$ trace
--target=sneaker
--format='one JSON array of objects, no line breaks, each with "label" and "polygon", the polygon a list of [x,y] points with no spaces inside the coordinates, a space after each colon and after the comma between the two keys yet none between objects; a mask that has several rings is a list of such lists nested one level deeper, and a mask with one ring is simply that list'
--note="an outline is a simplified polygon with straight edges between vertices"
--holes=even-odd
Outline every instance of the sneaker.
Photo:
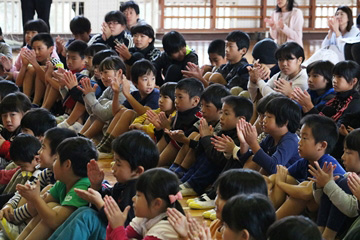
[{"label": "sneaker", "polygon": [[69,129],[75,131],[77,133],[79,133],[83,126],[83,125],[78,122],[75,122],[74,124],[69,127]]},{"label": "sneaker", "polygon": [[66,121],[67,120],[62,121],[61,123],[57,124],[57,127],[60,128],[69,128],[70,126]]},{"label": "sneaker", "polygon": [[70,116],[67,114],[66,114],[56,117],[56,120],[57,124],[62,122],[68,118]]},{"label": "sneaker", "polygon": [[15,240],[20,234],[26,226],[25,224],[16,225],[11,223],[7,222],[6,218],[2,218],[2,219],[0,222],[0,226],[7,237],[11,240]]},{"label": "sneaker", "polygon": [[180,191],[183,197],[184,196],[193,196],[198,194],[194,191],[194,189],[193,188],[185,186],[184,184],[180,184],[179,187],[180,187]]},{"label": "sneaker", "polygon": [[211,199],[205,194],[204,194],[198,199],[200,200],[194,201],[188,204],[188,206],[192,209],[210,209],[215,208],[215,201]]},{"label": "sneaker", "polygon": [[215,217],[216,216],[216,212],[215,209],[211,209],[211,210],[206,211],[202,213],[202,216],[206,219],[210,219],[211,215],[215,213]]},{"label": "sneaker", "polygon": [[212,220],[212,221],[216,219],[217,219],[216,214],[216,212],[212,213],[210,216],[210,220]]},{"label": "sneaker", "polygon": [[114,156],[114,154],[112,153],[98,152],[98,159],[112,159]]},{"label": "sneaker", "polygon": [[207,194],[205,193],[203,194],[199,197],[193,198],[188,199],[186,202],[188,205],[192,202],[199,201],[203,196],[207,196]]}]

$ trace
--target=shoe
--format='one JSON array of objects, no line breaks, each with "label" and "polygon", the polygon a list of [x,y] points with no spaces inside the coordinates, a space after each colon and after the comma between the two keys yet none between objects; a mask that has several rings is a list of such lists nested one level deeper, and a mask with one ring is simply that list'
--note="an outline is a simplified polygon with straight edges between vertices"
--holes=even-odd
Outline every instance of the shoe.
[{"label": "shoe", "polygon": [[190,187],[186,187],[184,184],[180,184],[179,187],[180,187],[180,191],[183,197],[184,196],[193,196],[198,194],[194,191],[194,189]]},{"label": "shoe", "polygon": [[206,219],[210,219],[210,217],[214,212],[216,217],[216,213],[215,209],[211,209],[211,210],[206,211],[202,213],[202,216]]},{"label": "shoe", "polygon": [[212,221],[217,219],[216,214],[216,212],[212,213],[210,216],[210,220],[212,220]]},{"label": "shoe", "polygon": [[193,198],[188,199],[186,202],[188,205],[192,202],[199,201],[203,196],[207,196],[207,194],[205,193],[203,194],[199,197]]},{"label": "shoe", "polygon": [[62,122],[68,118],[70,116],[67,114],[63,114],[63,115],[56,117],[56,120],[57,124]]},{"label": "shoe", "polygon": [[74,124],[69,127],[69,129],[75,131],[77,133],[79,133],[83,126],[83,125],[78,122],[75,122]]},{"label": "shoe", "polygon": [[98,152],[98,159],[112,159],[114,156],[114,154],[112,153]]},{"label": "shoe", "polygon": [[61,123],[57,124],[57,127],[60,128],[69,128],[70,126],[66,121],[67,120],[62,121]]},{"label": "shoe", "polygon": [[6,218],[2,218],[2,219],[0,222],[0,226],[7,237],[11,240],[15,240],[20,234],[26,226],[25,224],[16,225],[11,223],[7,222]]},{"label": "shoe", "polygon": [[210,209],[215,208],[215,201],[211,199],[205,194],[204,194],[198,199],[200,200],[194,201],[188,204],[188,206],[192,209]]}]

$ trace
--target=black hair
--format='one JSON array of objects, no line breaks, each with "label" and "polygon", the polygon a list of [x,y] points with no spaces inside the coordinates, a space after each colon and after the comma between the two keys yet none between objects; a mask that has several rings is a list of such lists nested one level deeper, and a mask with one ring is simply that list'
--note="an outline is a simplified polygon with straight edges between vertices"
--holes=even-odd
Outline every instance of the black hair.
[{"label": "black hair", "polygon": [[6,96],[11,93],[19,92],[19,88],[14,82],[7,80],[1,80],[0,83],[0,102]]},{"label": "black hair", "polygon": [[258,193],[252,193],[254,194],[247,195],[243,194],[237,195],[228,200],[225,204],[222,211],[222,219],[228,228],[237,233],[243,230],[248,230],[251,239],[258,240],[266,240],[266,233],[270,225],[275,222],[276,218],[275,210],[271,202],[268,197]]},{"label": "black hair", "polygon": [[360,28],[360,13],[357,17],[356,22],[357,27]]},{"label": "black hair", "polygon": [[104,49],[106,50],[102,50],[98,52],[93,56],[93,60],[92,62],[93,66],[100,65],[101,62],[106,58],[112,56],[116,57],[117,56],[118,58],[118,55],[114,50],[110,49]]},{"label": "black hair", "polygon": [[0,104],[0,114],[2,114],[10,112],[17,112],[24,113],[31,109],[32,105],[31,106],[31,102],[28,97],[24,94],[20,92],[15,92],[17,93],[12,93],[8,94],[4,99],[3,98]]},{"label": "black hair", "polygon": [[266,182],[263,176],[259,172],[249,169],[231,169],[222,173],[218,178],[215,183],[216,188],[222,199],[227,200],[234,196],[238,194],[244,194],[257,193],[262,194],[266,196],[268,195],[268,191]]},{"label": "black hair", "polygon": [[177,83],[175,82],[167,82],[163,84],[160,88],[160,94],[166,96],[170,97],[173,102],[174,105],[175,97],[175,90]]},{"label": "black hair", "polygon": [[339,62],[334,66],[333,71],[333,75],[343,76],[348,83],[352,83],[354,78],[357,78],[358,81],[354,87],[355,90],[359,86],[360,74],[360,67],[358,63],[354,61],[348,60],[346,60],[344,61]]},{"label": "black hair", "polygon": [[208,54],[213,53],[218,54],[220,56],[225,57],[225,41],[221,39],[217,39],[210,42],[208,49]]},{"label": "black hair", "polygon": [[200,100],[202,100],[208,103],[212,103],[219,111],[222,107],[222,98],[223,98],[230,95],[230,92],[224,85],[220,84],[212,84],[206,88],[202,94]]},{"label": "black hair", "polygon": [[183,36],[183,35],[176,31],[170,31],[164,35],[162,39],[162,43],[164,50],[169,56],[172,54],[177,52],[181,49],[186,46],[186,42]]},{"label": "black hair", "polygon": [[108,47],[104,44],[100,43],[96,43],[91,45],[86,48],[84,54],[85,56],[89,56],[93,57],[96,53],[100,52],[100,51],[108,49]]},{"label": "black hair", "polygon": [[186,92],[189,95],[190,99],[196,96],[201,97],[202,94],[204,90],[204,87],[201,81],[195,78],[186,78],[179,81],[176,86],[176,89],[182,90]]},{"label": "black hair", "polygon": [[315,74],[317,74],[323,76],[327,82],[326,86],[326,90],[332,88],[332,80],[333,76],[332,74],[334,66],[335,65],[331,62],[327,60],[319,60],[314,62],[313,62],[307,66],[306,70],[308,75],[312,72],[311,71]]},{"label": "black hair", "polygon": [[60,164],[63,164],[65,161],[70,160],[72,169],[75,175],[81,177],[87,177],[87,165],[92,159],[97,160],[98,156],[97,150],[93,142],[87,138],[81,137],[72,137],[64,140],[60,143],[56,150],[57,154],[58,153]]},{"label": "black hair", "polygon": [[288,216],[277,221],[268,228],[267,235],[267,240],[276,240],[280,239],[285,240],[322,240],[321,234],[317,226],[313,221],[308,218],[304,216]]},{"label": "black hair", "polygon": [[277,49],[275,53],[275,57],[278,61],[283,60],[287,60],[294,59],[294,55],[298,60],[301,56],[302,58],[302,63],[305,59],[304,50],[298,43],[294,42],[287,42],[283,44]]},{"label": "black hair", "polygon": [[288,98],[284,97],[280,97],[282,98],[276,98],[270,101],[266,106],[266,112],[267,112],[274,115],[275,116],[276,126],[281,127],[287,124],[288,131],[292,133],[296,132],[300,125],[301,113],[300,107],[293,101]]},{"label": "black hair", "polygon": [[153,200],[157,198],[161,198],[166,204],[166,208],[171,207],[175,208],[185,215],[180,203],[176,200],[172,205],[170,201],[169,195],[176,195],[180,190],[179,185],[180,183],[178,177],[171,171],[167,169],[163,168],[155,168],[146,171],[140,175],[136,184],[136,190],[144,194],[149,206]]},{"label": "black hair", "polygon": [[137,4],[133,1],[125,1],[127,2],[122,2],[120,6],[120,11],[123,12],[127,9],[129,8],[133,8],[135,11],[137,16],[138,15],[139,15],[140,12],[138,4]]},{"label": "black hair", "polygon": [[31,40],[31,47],[35,41],[40,41],[44,43],[47,47],[48,48],[53,47],[54,45],[54,41],[50,34],[48,33],[39,33],[35,35]]},{"label": "black hair", "polygon": [[359,128],[350,132],[345,138],[344,142],[344,146],[348,149],[355,151],[357,151],[360,157],[360,130]]},{"label": "black hair", "polygon": [[253,114],[253,106],[252,102],[248,99],[244,97],[240,96],[235,96],[231,95],[224,98],[222,100],[223,103],[229,105],[232,109],[234,112],[236,117],[245,117],[246,122],[250,121],[251,118]]},{"label": "black hair", "polygon": [[75,16],[70,22],[70,29],[73,35],[86,33],[90,33],[91,31],[91,24],[88,18],[87,18],[83,16]]},{"label": "black hair", "polygon": [[[294,7],[298,6],[297,5],[295,1],[296,0],[287,0],[287,11],[292,11]],[[283,10],[277,6],[279,5],[276,5],[276,7],[275,11],[277,12],[281,12]]]},{"label": "black hair", "polygon": [[107,23],[112,21],[117,22],[122,25],[125,26],[126,26],[127,23],[125,15],[122,12],[118,11],[112,11],[108,12],[105,16],[105,22]]},{"label": "black hair", "polygon": [[45,21],[39,18],[38,19],[30,20],[26,22],[23,28],[24,29],[24,33],[26,33],[26,31],[37,31],[39,33],[50,33],[49,27],[48,26]]},{"label": "black hair", "polygon": [[51,150],[51,155],[52,155],[56,154],[56,150],[59,144],[65,139],[72,137],[76,137],[78,135],[72,130],[64,128],[59,128],[55,127],[50,129],[45,132],[45,139],[47,139],[49,143],[49,146]]},{"label": "black hair", "polygon": [[66,49],[68,51],[66,52],[71,52],[78,53],[82,60],[85,56],[85,50],[88,48],[87,43],[81,40],[75,40],[69,44]]},{"label": "black hair", "polygon": [[239,30],[236,30],[231,32],[227,35],[226,40],[229,42],[236,42],[238,48],[238,52],[239,51],[244,48],[246,48],[248,51],[250,44],[250,38],[248,34]]},{"label": "black hair", "polygon": [[351,8],[345,5],[343,5],[338,7],[335,13],[335,15],[337,11],[341,10],[346,13],[348,18],[348,22],[346,27],[346,31],[350,31],[354,23],[353,20],[353,14],[351,9],[349,9]]},{"label": "black hair", "polygon": [[11,144],[10,149],[10,155],[11,159],[15,162],[22,162],[31,163],[36,155],[38,155],[38,151],[39,151],[41,147],[41,143],[40,142],[36,137],[26,134],[18,134],[14,139]]},{"label": "black hair", "polygon": [[265,114],[266,110],[266,106],[272,99],[282,97],[286,97],[283,94],[275,92],[268,94],[259,100],[256,107],[256,111],[260,114]]},{"label": "black hair", "polygon": [[26,128],[31,130],[34,134],[36,136],[44,136],[44,133],[49,129],[56,127],[56,120],[54,116],[46,109],[42,108],[35,108],[37,109],[32,109],[25,113],[25,114],[21,120],[21,127],[22,129]]},{"label": "black hair", "polygon": [[137,167],[142,166],[145,170],[153,168],[157,166],[159,158],[159,152],[153,140],[145,133],[141,131],[137,130],[132,130],[121,135],[115,139],[112,143],[112,148],[117,155],[123,160],[127,161],[133,171],[137,169]]},{"label": "black hair", "polygon": [[141,59],[139,60],[138,60],[132,65],[131,70],[131,79],[134,84],[137,84],[138,82],[138,78],[144,75],[149,74],[152,72],[155,78],[156,74],[156,69],[155,67],[149,60],[145,59]]},{"label": "black hair", "polygon": [[329,117],[313,114],[304,117],[301,121],[301,125],[304,125],[310,128],[315,141],[315,144],[324,141],[328,142],[327,143],[327,148],[325,152],[327,154],[331,153],[335,146],[337,142],[338,136],[338,129],[335,122],[330,118]]},{"label": "black hair", "polygon": [[100,64],[99,69],[100,72],[106,70],[112,70],[117,71],[122,70],[123,74],[126,75],[126,68],[124,62],[117,56],[108,56],[110,57],[106,57]]},{"label": "black hair", "polygon": [[155,40],[155,34],[153,29],[151,25],[147,24],[137,24],[132,27],[131,28],[131,35],[133,36],[138,33],[144,34],[145,35],[152,39],[150,45],[153,45]]}]

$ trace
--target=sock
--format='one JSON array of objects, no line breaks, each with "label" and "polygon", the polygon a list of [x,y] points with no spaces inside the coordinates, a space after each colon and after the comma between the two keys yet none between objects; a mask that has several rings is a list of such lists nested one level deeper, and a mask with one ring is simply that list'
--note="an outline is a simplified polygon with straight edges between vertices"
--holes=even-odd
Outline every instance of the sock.
[{"label": "sock", "polygon": [[111,145],[112,141],[116,138],[114,136],[110,135],[109,136],[98,148],[99,152],[110,153],[111,151]]},{"label": "sock", "polygon": [[174,172],[179,166],[178,164],[174,163],[169,167],[169,170]]},{"label": "sock", "polygon": [[183,168],[182,166],[178,166],[175,170],[174,173],[175,171],[175,173],[178,177],[180,179],[183,177],[188,170],[188,169]]}]

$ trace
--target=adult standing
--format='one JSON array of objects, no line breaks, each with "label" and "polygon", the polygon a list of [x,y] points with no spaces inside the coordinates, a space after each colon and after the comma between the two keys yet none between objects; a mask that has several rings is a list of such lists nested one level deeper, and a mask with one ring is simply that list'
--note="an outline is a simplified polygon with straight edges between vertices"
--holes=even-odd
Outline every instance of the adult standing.
[{"label": "adult standing", "polygon": [[49,18],[50,14],[50,10],[52,2],[52,0],[21,0],[22,17],[23,25],[24,26],[27,21],[33,19],[36,11],[38,18],[39,18],[45,21],[49,28],[50,30]]},{"label": "adult standing", "polygon": [[265,23],[267,23],[270,28],[270,33],[271,37],[275,40],[278,45],[281,45],[286,42],[292,41],[297,43],[301,46],[303,46],[303,40],[302,42],[303,33],[302,31],[304,20],[302,11],[298,8],[295,8],[296,4],[294,0],[277,0],[277,5],[275,10],[272,14],[270,18],[264,18]]}]

